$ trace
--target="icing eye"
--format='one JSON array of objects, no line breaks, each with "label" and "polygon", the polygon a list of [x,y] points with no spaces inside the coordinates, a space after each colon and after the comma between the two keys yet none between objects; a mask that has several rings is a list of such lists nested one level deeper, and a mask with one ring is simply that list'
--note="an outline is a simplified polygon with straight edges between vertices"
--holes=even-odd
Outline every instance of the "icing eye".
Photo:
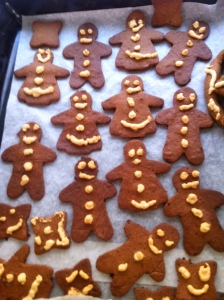
[{"label": "icing eye", "polygon": [[73,99],[74,102],[77,102],[79,100],[78,96],[74,96]]},{"label": "icing eye", "polygon": [[177,100],[181,101],[185,99],[184,95],[182,94],[184,93],[178,93],[176,97]]},{"label": "icing eye", "polygon": [[86,162],[82,161],[80,163],[79,161],[78,168],[79,170],[83,170],[86,166]]},{"label": "icing eye", "polygon": [[87,100],[87,95],[83,94],[81,97],[82,100],[85,101]]},{"label": "icing eye", "polygon": [[182,266],[178,268],[178,271],[184,279],[187,279],[191,277],[191,276],[190,272],[184,267]]},{"label": "icing eye", "polygon": [[131,81],[127,80],[123,83],[127,86],[131,83],[129,82]]},{"label": "icing eye", "polygon": [[135,151],[136,150],[132,149],[128,152],[128,156],[130,157],[134,157],[135,155]]},{"label": "icing eye", "polygon": [[158,229],[157,232],[157,236],[162,237],[166,234],[165,233],[162,229]]},{"label": "icing eye", "polygon": [[129,27],[132,28],[133,28],[137,25],[136,20],[131,20],[129,23]]},{"label": "icing eye", "polygon": [[90,34],[90,36],[93,32],[93,31],[90,27],[88,30],[88,34]]},{"label": "icing eye", "polygon": [[80,29],[80,33],[81,35],[85,35],[85,30],[84,29]]},{"label": "icing eye", "polygon": [[88,167],[91,169],[95,169],[96,167],[96,166],[93,160],[92,160],[88,162]]},{"label": "icing eye", "polygon": [[40,126],[36,124],[33,126],[33,130],[36,131],[40,128]]},{"label": "icing eye", "polygon": [[30,129],[30,125],[28,124],[24,124],[22,128],[22,131],[25,132],[29,129]]},{"label": "icing eye", "polygon": [[139,84],[139,80],[136,80],[132,83],[136,86],[140,85]]},{"label": "icing eye", "polygon": [[143,20],[142,22],[141,18],[138,22],[139,25],[143,24]]},{"label": "icing eye", "polygon": [[199,33],[202,34],[206,31],[206,27],[202,27],[199,29]]},{"label": "icing eye", "polygon": [[199,27],[199,23],[200,22],[196,21],[192,24],[195,29],[198,29]]},{"label": "icing eye", "polygon": [[137,151],[137,155],[140,156],[142,156],[144,153],[143,149],[141,148],[140,147]]},{"label": "icing eye", "polygon": [[195,94],[196,93],[192,93],[189,95],[189,99],[192,103],[194,101],[196,97]]},{"label": "icing eye", "polygon": [[189,174],[186,172],[182,172],[180,175],[180,179],[182,180],[186,180],[188,178]]},{"label": "icing eye", "polygon": [[195,170],[192,172],[192,175],[194,178],[199,177],[200,173],[199,171]]},{"label": "icing eye", "polygon": [[206,264],[204,265],[199,268],[199,272],[198,273],[201,281],[206,282],[204,281],[209,281],[211,274],[211,269],[208,263],[204,263]]}]

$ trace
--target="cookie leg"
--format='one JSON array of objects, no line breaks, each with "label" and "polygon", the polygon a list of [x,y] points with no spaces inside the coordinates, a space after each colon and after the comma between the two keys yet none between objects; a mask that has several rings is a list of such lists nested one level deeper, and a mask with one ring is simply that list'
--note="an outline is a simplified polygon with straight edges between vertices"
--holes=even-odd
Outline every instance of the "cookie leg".
[{"label": "cookie leg", "polygon": [[71,233],[71,237],[74,242],[79,243],[83,242],[87,239],[91,232],[91,230],[85,229],[80,229],[72,228]]},{"label": "cookie leg", "polygon": [[209,242],[210,246],[215,250],[219,252],[223,252],[224,250],[224,230],[220,227],[222,226],[219,226],[219,230],[216,230],[214,233],[214,235],[211,235],[211,238]]},{"label": "cookie leg", "polygon": [[34,175],[35,176],[30,177],[29,185],[28,185],[27,189],[30,196],[33,200],[38,201],[42,199],[45,193],[44,180],[42,174],[42,172],[39,172]]},{"label": "cookie leg", "polygon": [[[184,68],[185,67],[180,67],[180,69],[176,69],[174,75],[174,79],[176,83],[177,84],[181,86],[186,85],[188,84],[191,78],[191,75],[193,66],[190,66],[188,63],[187,68],[186,67]],[[186,66],[186,61],[185,64]]]},{"label": "cookie leg", "polygon": [[[187,254],[194,256],[200,254],[202,251],[205,245],[206,241],[205,241],[201,239],[200,241],[199,235],[198,237],[197,233],[193,234],[189,232],[186,234],[184,234],[184,248]],[[195,242],[196,240],[197,242],[197,243]]]},{"label": "cookie leg", "polygon": [[197,165],[201,164],[204,160],[204,152],[202,148],[202,147],[195,145],[194,145],[193,149],[190,149],[190,148],[186,150],[185,154],[188,161],[190,163],[193,165]]},{"label": "cookie leg", "polygon": [[88,79],[78,76],[80,75],[75,73],[77,72],[71,72],[71,75],[69,83],[71,87],[72,88],[77,89],[84,85],[84,84],[87,80]]},{"label": "cookie leg", "polygon": [[15,175],[14,175],[11,177],[7,187],[7,194],[10,198],[15,199],[22,195],[25,189],[24,187],[20,185],[20,181],[21,181],[22,174],[18,173]]},{"label": "cookie leg", "polygon": [[183,150],[179,144],[178,146],[176,141],[174,142],[166,143],[163,149],[163,157],[166,162],[172,163],[177,161],[183,153]]},{"label": "cookie leg", "polygon": [[106,241],[111,239],[113,235],[113,229],[111,223],[106,223],[108,224],[103,223],[105,224],[98,224],[100,225],[95,228],[97,229],[94,229],[94,233],[97,234],[95,235],[101,239]]}]

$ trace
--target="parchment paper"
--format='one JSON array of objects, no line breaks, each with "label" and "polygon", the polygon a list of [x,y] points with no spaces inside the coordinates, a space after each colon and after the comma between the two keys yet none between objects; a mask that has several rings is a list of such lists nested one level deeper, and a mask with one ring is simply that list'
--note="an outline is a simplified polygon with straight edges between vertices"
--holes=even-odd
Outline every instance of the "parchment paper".
[{"label": "parchment paper", "polygon": [[[23,203],[32,203],[32,208],[30,218],[37,216],[47,217],[62,209],[68,213],[68,220],[67,229],[70,234],[72,218],[72,205],[59,202],[58,195],[61,190],[73,181],[74,175],[74,166],[81,156],[68,154],[56,150],[56,143],[63,127],[51,125],[50,118],[58,113],[70,108],[69,98],[74,92],[69,85],[69,79],[57,80],[62,94],[60,101],[47,107],[31,107],[17,101],[17,92],[24,81],[13,78],[10,95],[7,108],[1,153],[10,146],[18,143],[17,134],[23,124],[32,121],[38,123],[43,131],[43,137],[41,143],[57,151],[57,158],[55,162],[45,165],[44,172],[46,191],[44,198],[38,202],[32,201],[26,192],[16,200],[11,200],[6,194],[6,189],[12,170],[12,165],[0,161],[0,201],[16,206]],[[92,234],[84,243],[78,244],[72,242],[69,250],[52,250],[45,254],[36,256],[33,249],[34,236],[29,224],[30,237],[27,243],[32,248],[27,263],[47,264],[53,267],[55,271],[72,266],[82,259],[87,257],[91,259],[93,277],[101,286],[104,298],[118,299],[111,295],[109,289],[110,277],[96,270],[95,261],[99,255],[122,244],[126,239],[123,229],[125,222],[129,219],[142,225],[151,230],[159,223],[166,221],[172,224],[182,233],[182,228],[179,218],[167,218],[163,215],[162,206],[155,211],[133,214],[129,212],[119,210],[117,202],[117,195],[106,202],[108,213],[114,228],[114,237],[108,242],[103,242]],[[92,22],[98,27],[99,33],[97,40],[107,44],[110,37],[125,29],[125,21],[130,12],[136,9],[144,11],[147,16],[147,27],[151,27],[151,18],[154,10],[151,5],[142,7],[79,12],[48,15],[23,17],[23,24],[15,66],[15,70],[31,63],[36,52],[30,48],[29,44],[32,34],[31,24],[35,20],[63,20],[63,26],[60,36],[60,48],[53,50],[54,56],[53,64],[72,70],[74,61],[64,59],[62,55],[63,48],[73,42],[77,41],[77,27],[86,22]],[[194,169],[200,170],[200,177],[201,187],[213,189],[224,193],[224,157],[223,153],[224,141],[224,129],[215,124],[211,129],[201,130],[202,145],[205,151],[205,162]],[[206,5],[194,3],[183,3],[183,24],[178,30],[186,31],[190,23],[196,20],[203,20],[209,22],[211,29],[211,34],[205,42],[211,49],[213,53],[213,59],[224,47],[224,2],[219,0],[217,5]],[[101,60],[106,82],[103,88],[95,91],[87,82],[82,88],[91,94],[93,99],[93,110],[103,112],[101,102],[113,95],[120,93],[122,79],[130,74],[124,71],[117,70],[114,63],[119,47],[112,47],[113,53],[109,58]],[[109,125],[104,125],[99,127],[103,145],[102,150],[93,152],[89,155],[99,163],[98,179],[105,180],[105,174],[124,161],[123,148],[127,141],[109,135]],[[154,69],[138,73],[143,80],[145,92],[163,98],[165,102],[163,109],[171,107],[174,92],[180,87],[174,83],[173,76],[162,78],[157,75]],[[142,276],[135,286],[177,286],[177,278],[174,266],[175,258],[184,257],[189,258],[183,249],[181,238],[177,248],[164,254],[167,272],[165,279],[159,284],[146,275]],[[167,131],[165,127],[158,126],[155,134],[149,135],[143,140],[147,148],[147,158],[163,162],[162,150],[166,137]],[[193,70],[192,79],[188,86],[194,89],[198,96],[197,109],[207,112],[204,95],[205,67],[210,63],[198,61]],[[193,262],[211,259],[218,261],[218,271],[215,282],[217,291],[224,292],[224,264],[223,253],[219,253],[206,246],[201,254],[191,258]],[[183,165],[189,165],[187,160],[183,157],[172,165],[171,171],[159,178],[168,193],[169,198],[176,193],[172,184],[172,174]],[[13,239],[0,242],[1,259],[8,260],[19,248],[24,243]],[[155,45],[161,60],[166,54],[169,48],[165,41]],[[218,218],[224,228],[224,207],[217,209]],[[61,289],[55,284],[51,297],[63,295]],[[165,26],[157,29],[165,33],[175,28]],[[132,290],[127,295],[119,299],[135,299]],[[152,109],[153,117],[157,114],[160,109]],[[115,183],[119,194],[120,181]],[[105,111],[108,115],[113,116],[113,112]]]}]

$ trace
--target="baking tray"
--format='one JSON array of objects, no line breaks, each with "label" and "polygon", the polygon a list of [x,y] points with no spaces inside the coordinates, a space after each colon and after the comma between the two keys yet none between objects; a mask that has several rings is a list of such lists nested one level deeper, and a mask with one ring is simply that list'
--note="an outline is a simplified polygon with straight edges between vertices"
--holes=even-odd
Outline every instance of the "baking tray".
[{"label": "baking tray", "polygon": [[[45,166],[44,171],[46,190],[44,198],[38,202],[32,201],[26,192],[17,200],[11,200],[6,194],[6,186],[11,175],[12,165],[0,161],[0,201],[16,206],[23,203],[32,203],[32,209],[30,218],[36,216],[48,216],[59,210],[65,210],[68,215],[67,229],[70,233],[72,218],[72,206],[61,203],[58,198],[59,192],[66,186],[73,181],[75,164],[80,159],[80,155],[70,155],[56,150],[56,143],[62,128],[53,126],[49,120],[52,116],[69,108],[69,97],[75,92],[69,86],[67,79],[57,81],[61,90],[61,97],[60,101],[47,107],[30,107],[17,101],[17,93],[23,81],[13,77],[6,112],[1,151],[18,142],[16,135],[24,123],[35,121],[40,125],[43,131],[42,143],[56,151],[58,159],[53,163]],[[33,233],[30,227],[30,237],[27,243],[31,249],[28,261],[52,266],[55,271],[75,264],[83,258],[90,257],[93,271],[93,277],[100,285],[103,291],[103,298],[117,299],[109,292],[110,277],[98,271],[95,267],[95,261],[99,255],[122,244],[126,239],[123,228],[126,221],[130,219],[144,226],[149,230],[154,228],[155,224],[165,221],[174,225],[182,236],[182,227],[178,218],[171,219],[164,216],[161,207],[155,211],[133,214],[127,211],[120,211],[117,204],[117,195],[106,202],[108,213],[114,227],[114,237],[108,242],[103,242],[92,234],[82,245],[72,242],[72,246],[66,250],[52,250],[48,253],[38,256],[33,253]],[[68,13],[23,17],[23,28],[15,43],[16,61],[12,60],[12,67],[8,74],[12,77],[12,68],[17,69],[33,61],[35,51],[30,48],[28,44],[32,34],[31,25],[34,20],[54,20],[59,19],[63,21],[63,26],[60,36],[60,47],[53,51],[55,57],[53,63],[71,70],[74,61],[65,60],[62,55],[63,48],[75,40],[78,26],[88,21],[95,24],[99,29],[98,41],[108,44],[108,38],[125,28],[125,20],[129,13],[138,8],[147,14],[147,23],[149,28],[153,10],[150,5],[141,7]],[[206,129],[201,132],[202,145],[205,151],[205,161],[195,168],[200,171],[201,187],[213,189],[224,193],[224,188],[222,172],[224,161],[222,146],[224,145],[223,130],[215,123],[211,129]],[[215,6],[196,3],[183,3],[183,10],[184,21],[179,30],[187,30],[189,23],[200,18],[209,23],[211,27],[211,33],[206,42],[213,52],[213,57],[223,49],[224,30],[223,21],[223,4],[221,0]],[[113,95],[119,93],[121,89],[121,82],[129,73],[121,70],[117,70],[114,63],[119,47],[112,47],[113,53],[109,58],[102,60],[102,66],[105,76],[106,82],[103,88],[95,91],[90,85],[85,84],[82,88],[91,94],[93,99],[93,109],[103,113],[101,102]],[[106,173],[124,161],[123,148],[128,141],[109,135],[109,125],[99,127],[103,143],[103,150],[93,152],[89,155],[99,163],[99,169],[98,178],[104,180]],[[164,109],[172,106],[173,95],[179,87],[175,84],[172,76],[161,78],[152,70],[137,73],[143,80],[145,92],[164,98]],[[176,249],[166,253],[165,258],[166,268],[169,272],[161,283],[154,282],[148,275],[142,276],[135,286],[177,286],[177,280],[174,268],[174,260],[179,257],[189,257],[183,249],[182,238]],[[148,159],[163,161],[162,150],[165,141],[167,129],[157,125],[157,132],[142,139],[146,146]],[[204,95],[204,82],[205,76],[204,69],[210,62],[197,62],[192,73],[192,79],[188,86],[194,89],[199,97],[197,108],[207,113]],[[209,246],[206,246],[202,254],[191,259],[196,262],[207,259],[215,259],[219,264],[218,272],[216,279],[217,290],[223,293],[222,276],[224,269],[223,254],[212,250]],[[159,179],[167,191],[169,198],[176,193],[172,183],[172,176],[182,165],[190,165],[183,156],[178,162],[172,164],[169,174],[160,175]],[[24,242],[11,239],[0,242],[1,258],[8,259]],[[164,42],[155,46],[161,58],[168,52],[169,46]],[[217,213],[221,223],[224,228],[224,209],[220,207]],[[52,292],[51,297],[63,295],[60,289],[56,285]],[[120,299],[134,299],[133,290]],[[165,33],[172,29],[168,25],[157,29]],[[152,109],[154,118],[161,109]],[[120,182],[114,183],[119,194]],[[109,111],[104,112],[113,118],[113,113]],[[3,103],[6,108],[6,96]]]}]

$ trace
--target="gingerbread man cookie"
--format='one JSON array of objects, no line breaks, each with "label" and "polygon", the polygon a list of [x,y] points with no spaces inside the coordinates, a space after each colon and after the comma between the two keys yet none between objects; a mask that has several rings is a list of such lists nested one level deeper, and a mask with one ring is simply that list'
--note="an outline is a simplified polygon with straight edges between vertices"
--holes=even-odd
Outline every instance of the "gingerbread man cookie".
[{"label": "gingerbread man cookie", "polygon": [[26,204],[20,205],[16,207],[13,207],[4,203],[0,203],[0,239],[7,239],[11,237],[20,240],[27,240],[29,236],[28,232],[27,221],[28,218],[31,210],[31,206],[30,204]]},{"label": "gingerbread man cookie", "polygon": [[168,201],[167,193],[155,174],[167,173],[170,169],[170,165],[166,163],[157,161],[149,160],[146,157],[146,148],[142,141],[138,140],[131,140],[125,145],[124,150],[125,162],[115,168],[106,174],[106,178],[111,181],[118,180],[122,180],[120,191],[118,199],[118,204],[120,209],[126,209],[132,212],[137,212],[156,209],[159,205]]},{"label": "gingerbread man cookie", "polygon": [[95,297],[100,297],[101,295],[101,290],[97,283],[92,279],[92,273],[90,261],[89,259],[83,259],[77,264],[72,268],[68,268],[55,272],[55,278],[57,283],[62,289],[64,293],[64,295],[83,295]]},{"label": "gingerbread man cookie", "polygon": [[26,264],[26,260],[28,255],[29,255],[30,249],[28,245],[24,245],[6,262],[0,258],[0,282],[1,300],[16,299],[31,300],[39,298],[48,298],[53,287],[52,280],[53,271],[51,267],[44,265],[30,264]]},{"label": "gingerbread man cookie", "polygon": [[121,68],[127,71],[136,71],[138,70],[143,71],[152,67],[156,65],[159,61],[158,54],[153,44],[160,42],[164,39],[164,34],[156,30],[152,29],[146,28],[146,16],[140,11],[134,11],[127,16],[126,25],[127,29],[115,35],[108,40],[111,45],[121,45],[120,49],[116,58],[115,64],[117,68]]},{"label": "gingerbread man cookie", "polygon": [[110,121],[110,117],[106,115],[96,111],[92,111],[92,98],[90,94],[85,91],[78,91],[70,97],[71,108],[63,112],[56,115],[51,118],[51,122],[55,125],[63,125],[64,127],[62,132],[58,140],[57,145],[57,149],[60,150],[65,151],[69,154],[87,154],[93,151],[102,149],[102,142],[101,137],[97,128],[96,124],[106,124]]},{"label": "gingerbread man cookie", "polygon": [[150,107],[159,108],[163,106],[164,102],[161,98],[148,94],[144,92],[143,83],[142,79],[138,76],[134,75],[129,75],[122,80],[121,86],[122,90],[121,93],[117,94],[102,102],[102,106],[104,110],[115,110],[113,118],[110,124],[110,131],[111,135],[116,135],[122,138],[138,138],[146,136],[148,134],[155,133],[156,129],[156,124],[150,111]]},{"label": "gingerbread man cookie", "polygon": [[60,211],[49,217],[33,217],[30,221],[33,230],[35,235],[34,242],[34,249],[36,254],[38,255],[49,251],[53,248],[62,249],[66,249],[70,247],[70,240],[66,231],[67,217],[66,212]]},{"label": "gingerbread man cookie", "polygon": [[38,49],[38,50],[34,58],[34,62],[30,64],[15,71],[14,72],[15,77],[19,78],[25,78],[25,80],[19,91],[17,96],[19,101],[27,103],[29,105],[49,105],[50,103],[57,102],[60,98],[60,90],[56,78],[65,78],[69,76],[69,72],[68,70],[52,64],[53,58],[53,54],[50,49]]},{"label": "gingerbread man cookie", "polygon": [[168,0],[170,1],[164,0],[151,0],[152,4],[154,8],[154,12],[153,14],[151,23],[154,27],[166,25],[166,24],[178,27],[179,26],[181,26],[182,22],[182,18],[181,9],[183,0]]},{"label": "gingerbread man cookie", "polygon": [[32,24],[33,34],[30,41],[30,45],[32,48],[47,47],[54,48],[58,48],[59,46],[59,34],[61,30],[62,26],[62,22],[58,20],[50,22],[48,22],[34,21]]},{"label": "gingerbread man cookie", "polygon": [[216,123],[221,126],[224,127],[224,112],[222,102],[223,104],[224,98],[224,75],[222,75],[222,71],[224,66],[224,50],[222,50],[214,59],[211,63],[210,65],[205,68],[206,77],[205,82],[205,96],[208,110],[211,116]]},{"label": "gingerbread man cookie", "polygon": [[146,274],[150,275],[154,280],[158,282],[163,280],[165,276],[165,265],[163,256],[164,252],[175,248],[179,240],[179,233],[174,227],[166,223],[162,223],[158,225],[151,231],[149,231],[145,228],[131,221],[127,221],[124,228],[126,236],[128,237],[128,241],[117,248],[110,251],[99,256],[96,262],[97,269],[102,272],[111,275],[112,279],[110,287],[111,293],[116,297],[121,297],[127,293],[135,282],[143,275]]},{"label": "gingerbread man cookie", "polygon": [[200,22],[197,21],[189,26],[188,32],[176,31],[171,31],[166,34],[165,38],[172,47],[168,54],[158,63],[156,67],[156,71],[159,75],[164,76],[174,73],[174,79],[177,84],[181,86],[186,85],[190,81],[191,77],[192,70],[196,61],[199,59],[205,61],[210,60],[212,56],[212,52],[204,42],[205,39],[209,36],[210,30],[209,25],[205,22],[200,21]]},{"label": "gingerbread man cookie", "polygon": [[218,300],[218,297],[214,283],[217,270],[217,263],[211,260],[199,262],[200,263],[194,263],[190,260],[182,259],[176,259],[176,270],[178,277],[178,285],[176,291],[176,299],[179,300]]},{"label": "gingerbread man cookie", "polygon": [[3,161],[13,163],[13,168],[12,175],[9,181],[7,188],[7,193],[10,198],[15,199],[22,195],[26,189],[33,200],[41,200],[45,193],[44,179],[43,174],[43,164],[53,162],[56,158],[56,153],[51,149],[47,147],[40,144],[40,142],[42,135],[42,131],[39,125],[33,122],[31,122],[23,125],[21,129],[18,133],[19,143],[8,148],[3,152],[1,157]]},{"label": "gingerbread man cookie", "polygon": [[224,195],[217,191],[199,188],[200,181],[199,180],[199,172],[187,166],[181,168],[177,171],[175,173],[173,177],[173,182],[177,192],[164,206],[164,214],[168,217],[173,217],[180,216],[184,232],[183,238],[184,248],[189,255],[199,255],[201,252],[207,242],[215,251],[224,252],[224,231],[216,215],[215,209],[224,204]]},{"label": "gingerbread man cookie", "polygon": [[135,300],[174,300],[175,291],[174,288],[170,287],[164,287],[157,290],[151,290],[144,288],[135,288],[134,291],[135,296]]},{"label": "gingerbread man cookie", "polygon": [[63,56],[68,59],[74,59],[74,68],[71,74],[70,81],[70,86],[75,89],[77,89],[87,82],[88,82],[95,88],[100,88],[104,85],[105,81],[101,66],[101,59],[109,56],[113,53],[110,46],[97,41],[98,31],[97,27],[91,23],[86,23],[81,25],[78,29],[78,41],[69,45],[64,48],[63,52]]},{"label": "gingerbread man cookie", "polygon": [[73,204],[73,222],[71,232],[71,236],[74,242],[79,243],[85,241],[92,231],[94,232],[96,236],[103,240],[109,240],[113,234],[113,229],[107,213],[104,201],[116,195],[116,188],[110,183],[97,179],[98,165],[96,161],[88,157],[82,157],[75,166],[75,182],[71,183],[60,192],[59,199],[63,202]]},{"label": "gingerbread man cookie", "polygon": [[155,120],[159,124],[168,126],[168,131],[166,141],[163,150],[163,157],[167,162],[172,163],[176,161],[184,154],[187,158],[188,162],[194,165],[198,165],[202,163],[204,159],[204,153],[200,139],[200,129],[204,128],[208,128],[212,126],[213,122],[209,115],[195,108],[197,101],[197,95],[194,90],[188,87],[184,87],[176,91],[174,95],[173,101],[174,107],[166,109],[158,113]]}]

